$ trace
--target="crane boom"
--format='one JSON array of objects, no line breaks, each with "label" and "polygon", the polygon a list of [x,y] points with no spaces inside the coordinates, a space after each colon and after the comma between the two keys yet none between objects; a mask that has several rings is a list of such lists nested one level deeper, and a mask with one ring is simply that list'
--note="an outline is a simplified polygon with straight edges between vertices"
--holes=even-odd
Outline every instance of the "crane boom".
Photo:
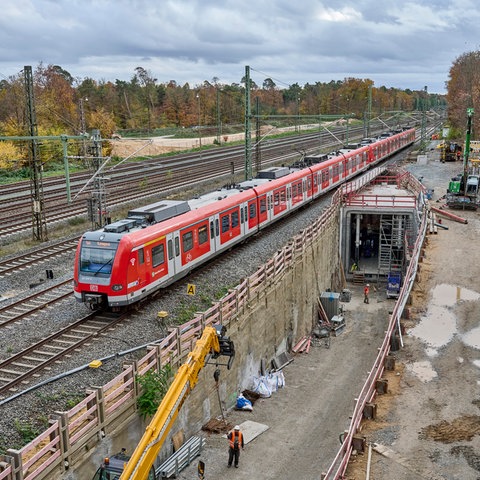
[{"label": "crane boom", "polygon": [[198,381],[199,373],[206,363],[207,356],[211,354],[213,358],[223,355],[229,356],[228,369],[234,356],[234,344],[224,335],[225,329],[219,325],[214,327],[206,326],[201,337],[196,343],[194,348],[183,365],[178,370],[173,381],[144,434],[126,465],[119,480],[146,480],[150,470],[185,400]]}]

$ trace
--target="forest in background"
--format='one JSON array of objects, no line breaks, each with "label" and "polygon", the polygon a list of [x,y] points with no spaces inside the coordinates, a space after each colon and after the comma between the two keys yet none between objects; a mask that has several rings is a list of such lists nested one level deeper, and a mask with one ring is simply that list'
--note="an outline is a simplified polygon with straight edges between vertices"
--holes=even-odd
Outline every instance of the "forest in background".
[{"label": "forest in background", "polygon": [[[136,68],[130,81],[97,81],[90,78],[78,79],[59,66],[40,63],[32,70],[38,135],[45,136],[76,135],[98,129],[102,138],[109,139],[115,134],[123,136],[151,136],[156,135],[195,136],[200,128],[203,135],[215,135],[220,125],[223,131],[243,130],[245,106],[245,77],[239,83],[221,84],[216,77],[199,85],[178,84],[174,81],[159,83],[152,73],[141,67]],[[266,78],[260,86],[251,80],[252,114],[271,119],[290,117],[305,119],[328,115],[350,115],[362,121],[368,110],[369,89],[371,89],[371,118],[384,112],[441,109],[448,107],[448,119],[453,131],[463,132],[466,108],[476,106],[480,98],[480,52],[469,52],[457,58],[451,68],[447,86],[447,95],[430,94],[425,90],[414,91],[374,86],[371,80],[354,78],[303,85],[294,84],[280,89],[271,78]],[[26,93],[23,71],[17,75],[0,81],[0,136],[19,136],[27,134],[26,117]],[[1,141],[0,146],[0,169],[19,168],[28,159],[18,142]]]}]

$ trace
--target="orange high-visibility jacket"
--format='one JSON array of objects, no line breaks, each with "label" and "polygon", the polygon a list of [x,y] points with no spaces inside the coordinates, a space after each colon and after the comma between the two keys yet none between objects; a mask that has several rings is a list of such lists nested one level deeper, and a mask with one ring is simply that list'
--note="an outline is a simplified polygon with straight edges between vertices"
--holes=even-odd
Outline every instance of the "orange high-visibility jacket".
[{"label": "orange high-visibility jacket", "polygon": [[243,435],[241,431],[230,431],[228,435],[230,449],[235,447],[235,438],[237,435],[238,445],[239,449],[244,447]]}]

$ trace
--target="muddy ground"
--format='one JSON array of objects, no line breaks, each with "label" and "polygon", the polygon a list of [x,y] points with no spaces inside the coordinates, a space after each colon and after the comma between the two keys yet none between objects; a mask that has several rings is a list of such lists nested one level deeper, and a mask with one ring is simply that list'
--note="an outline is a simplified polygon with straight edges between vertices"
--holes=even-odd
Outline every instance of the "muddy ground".
[{"label": "muddy ground", "polygon": [[[442,218],[437,232],[428,235],[423,259],[409,309],[409,318],[404,321],[403,347],[395,353],[395,371],[387,372],[388,392],[376,398],[377,419],[364,421],[361,433],[366,438],[366,450],[353,456],[347,479],[366,479],[368,468],[370,480],[415,480],[419,479],[480,480],[480,400],[478,395],[480,375],[480,293],[478,236],[480,232],[479,212],[456,212],[468,220],[468,225]],[[393,304],[381,290],[373,294],[370,305],[363,304],[361,288],[351,286],[353,300],[345,305],[346,330],[332,340],[330,349],[321,344],[298,356],[284,370],[286,386],[268,398],[257,401],[252,412],[229,411],[226,420],[231,425],[250,420],[268,426],[267,430],[248,443],[241,455],[239,469],[227,469],[227,440],[220,434],[206,434],[206,448],[199,458],[206,463],[205,479],[214,480],[225,478],[319,480],[339,447],[339,435],[347,428],[354,403],[355,394],[359,392],[375,356]],[[445,193],[449,179],[461,170],[461,165],[453,163],[441,164],[432,150],[427,165],[407,164],[403,166],[422,179],[427,188],[434,190],[432,205],[439,208],[444,203],[435,201]],[[185,480],[197,478],[197,459],[177,477]],[[371,446],[371,462],[368,454]]]}]

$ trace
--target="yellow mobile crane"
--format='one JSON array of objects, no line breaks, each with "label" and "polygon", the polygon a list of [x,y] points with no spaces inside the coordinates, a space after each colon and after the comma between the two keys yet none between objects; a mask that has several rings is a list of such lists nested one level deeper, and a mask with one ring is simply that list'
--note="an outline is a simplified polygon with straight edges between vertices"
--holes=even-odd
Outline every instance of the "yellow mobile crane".
[{"label": "yellow mobile crane", "polygon": [[[178,370],[171,385],[131,457],[126,456],[123,451],[104,463],[97,471],[93,480],[157,480],[153,466],[154,462],[185,400],[198,381],[199,372],[208,361],[209,356],[215,359],[222,355],[229,357],[226,367],[230,369],[235,353],[233,342],[225,336],[226,330],[222,325],[206,326],[201,337],[196,343],[194,348],[188,356],[187,360]],[[218,381],[218,369],[213,376]]]}]

